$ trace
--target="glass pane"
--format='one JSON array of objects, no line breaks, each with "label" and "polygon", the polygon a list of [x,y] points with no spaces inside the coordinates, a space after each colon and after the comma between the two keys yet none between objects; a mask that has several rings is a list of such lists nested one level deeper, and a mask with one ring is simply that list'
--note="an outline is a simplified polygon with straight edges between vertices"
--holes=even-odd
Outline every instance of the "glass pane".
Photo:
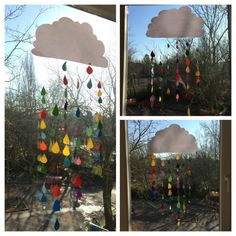
[{"label": "glass pane", "polygon": [[116,60],[116,23],[105,18],[115,19],[116,5],[69,5],[5,5],[5,69],[6,73],[5,110],[5,231],[115,231],[116,227],[116,126],[115,108]]},{"label": "glass pane", "polygon": [[131,121],[128,121],[128,134],[130,181],[131,207],[130,217],[131,219],[131,230],[158,231],[219,231],[219,173],[220,163],[219,159],[220,125],[219,121]]},{"label": "glass pane", "polygon": [[188,6],[174,5],[141,5],[139,6],[128,6],[128,30],[128,38],[126,90],[126,100],[125,102],[127,115],[142,115],[146,116],[157,115],[180,116],[201,115],[231,115],[231,64],[230,59],[231,55],[230,40],[230,12],[227,5],[192,5]]}]

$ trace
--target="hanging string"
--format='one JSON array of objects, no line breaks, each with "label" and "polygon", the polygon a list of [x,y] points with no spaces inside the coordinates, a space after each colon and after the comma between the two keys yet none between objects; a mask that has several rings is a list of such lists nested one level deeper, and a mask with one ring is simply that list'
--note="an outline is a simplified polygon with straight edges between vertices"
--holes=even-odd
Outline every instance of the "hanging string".
[{"label": "hanging string", "polygon": [[[169,80],[167,77],[167,85],[166,94],[169,96],[171,92],[169,85]],[[169,70],[169,53],[168,51],[167,61],[167,65],[166,68],[168,72]],[[167,47],[168,50],[170,48],[170,44],[168,42]]]},{"label": "hanging string", "polygon": [[152,169],[151,178],[151,197],[152,201],[153,201],[157,200],[157,195],[156,180],[156,157],[153,153],[151,156],[151,165]]},{"label": "hanging string", "polygon": [[63,164],[65,168],[65,170],[70,167],[71,163],[70,152],[70,139],[67,130],[67,119],[68,101],[68,80],[66,75],[67,69],[67,62],[64,62],[63,67],[62,65],[62,70],[65,72],[63,80],[63,83],[65,87],[64,94],[65,101],[64,108],[64,136],[63,141],[64,147],[62,151],[62,153],[64,157]]},{"label": "hanging string", "polygon": [[168,184],[168,195],[167,193],[168,197],[169,210],[171,213],[172,209],[172,194],[173,196],[172,189],[172,179],[173,181],[171,174],[170,164],[170,160],[168,160],[169,171]]},{"label": "hanging string", "polygon": [[195,52],[196,58],[197,58],[196,67],[196,71],[195,75],[196,79],[196,85],[199,86],[201,81],[200,74],[199,62],[200,54],[198,47]]},{"label": "hanging string", "polygon": [[[186,68],[185,67],[186,77],[186,90],[188,91],[190,87],[189,85],[190,77],[190,71],[191,73],[190,66],[191,63],[190,58],[190,46],[189,42],[186,42],[185,60],[185,64]],[[189,104],[187,107],[187,115],[190,116],[191,116],[191,112]]]},{"label": "hanging string", "polygon": [[165,186],[164,182],[165,178],[165,161],[163,160],[162,159],[160,168],[161,184],[161,201],[162,199],[161,204],[161,209],[163,215],[165,208]]},{"label": "hanging string", "polygon": [[163,88],[163,81],[164,83],[163,78],[164,74],[164,70],[161,60],[159,63],[159,72],[160,76],[159,77],[159,81],[160,83],[158,88],[159,92],[158,102],[160,103],[163,102],[162,92]]},{"label": "hanging string", "polygon": [[151,84],[150,89],[151,87],[150,92],[151,93],[150,100],[150,105],[152,109],[155,103],[155,100],[156,98],[154,94],[154,78],[155,74],[154,70],[155,64],[155,55],[153,51],[152,51],[150,55],[151,57],[151,64],[150,79],[150,86]]},{"label": "hanging string", "polygon": [[190,205],[191,201],[191,196],[192,190],[191,192],[192,186],[191,187],[192,177],[192,169],[191,160],[189,160],[189,162],[187,166],[187,179],[188,177],[187,182],[187,192],[188,202]]},{"label": "hanging string", "polygon": [[176,216],[177,226],[179,227],[181,223],[181,218],[180,216],[181,210],[180,193],[180,167],[179,162],[181,158],[179,154],[176,154],[176,181],[177,197],[176,212]]},{"label": "hanging string", "polygon": [[41,173],[46,174],[47,170],[46,165],[45,165],[48,161],[46,154],[47,149],[46,138],[47,138],[45,130],[46,130],[47,124],[46,126],[46,121],[47,115],[45,106],[46,104],[46,91],[44,87],[43,87],[41,91],[41,97],[42,109],[39,115],[39,127],[40,133],[38,143],[38,148],[40,151],[40,152],[37,157],[37,161],[40,163],[37,166],[37,170]]},{"label": "hanging string", "polygon": [[176,101],[178,102],[180,97],[179,88],[180,75],[179,64],[179,52],[178,54],[179,50],[179,40],[177,40],[176,43],[176,51],[177,49],[176,58]]},{"label": "hanging string", "polygon": [[[102,132],[103,124],[102,125],[103,117],[101,105],[102,103],[102,94],[101,90],[102,88],[102,84],[100,80],[97,85],[98,90],[97,97],[98,95],[99,112],[97,115],[96,119],[97,123],[96,137],[99,139],[101,139],[102,136]],[[94,156],[94,164],[93,173],[101,177],[103,174],[102,157],[102,151],[98,149],[102,146],[101,140],[100,141],[96,146],[98,145],[98,148],[95,149]]]}]

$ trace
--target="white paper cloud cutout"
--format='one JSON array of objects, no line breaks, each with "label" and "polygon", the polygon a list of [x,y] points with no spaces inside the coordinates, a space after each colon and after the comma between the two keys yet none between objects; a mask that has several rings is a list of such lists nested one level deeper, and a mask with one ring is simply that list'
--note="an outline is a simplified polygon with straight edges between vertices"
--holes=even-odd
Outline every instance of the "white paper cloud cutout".
[{"label": "white paper cloud cutout", "polygon": [[94,35],[92,27],[87,23],[83,23],[75,22],[65,16],[56,21],[51,24],[44,24],[38,27],[36,31],[36,39],[33,44],[34,48],[32,49],[32,53],[37,56],[53,58],[67,60],[81,63],[86,64],[90,64],[94,66],[101,67],[107,67],[108,63],[107,59],[103,56],[105,51],[104,44],[97,39],[96,35]]},{"label": "white paper cloud cutout", "polygon": [[152,18],[147,30],[146,35],[147,37],[158,38],[183,38],[188,37],[192,38],[195,37],[201,37],[203,34],[203,24],[204,24],[203,20],[199,17],[192,13],[191,9],[189,7],[185,6],[178,9],[174,9],[166,10],[161,11],[158,16]]},{"label": "white paper cloud cutout", "polygon": [[179,125],[173,124],[168,127],[157,132],[150,142],[149,142],[147,146],[149,155],[150,154],[155,153],[193,153],[197,151],[197,147],[196,140],[194,136],[188,133],[185,129],[180,127]]}]

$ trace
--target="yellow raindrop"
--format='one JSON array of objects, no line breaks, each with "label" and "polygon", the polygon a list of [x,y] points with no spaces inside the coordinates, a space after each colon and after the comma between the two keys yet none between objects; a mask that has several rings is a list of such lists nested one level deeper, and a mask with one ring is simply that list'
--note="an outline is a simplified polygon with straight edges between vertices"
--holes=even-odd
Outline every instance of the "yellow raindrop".
[{"label": "yellow raindrop", "polygon": [[39,128],[43,130],[44,129],[46,128],[46,124],[44,120],[41,120],[39,127]]},{"label": "yellow raindrop", "polygon": [[169,182],[168,184],[168,189],[171,189],[172,187],[172,186]]},{"label": "yellow raindrop", "polygon": [[163,101],[162,100],[162,97],[160,95],[159,97],[159,102]]},{"label": "yellow raindrop", "polygon": [[190,69],[188,65],[186,68],[186,73],[190,73]]},{"label": "yellow raindrop", "polygon": [[63,150],[63,155],[67,157],[68,156],[70,155],[70,150],[68,145],[65,145],[64,149]]},{"label": "yellow raindrop", "polygon": [[52,146],[52,151],[54,154],[58,154],[60,152],[60,148],[58,142],[56,141]]},{"label": "yellow raindrop", "polygon": [[92,139],[89,137],[87,141],[87,147],[88,149],[92,149],[94,146]]},{"label": "yellow raindrop", "polygon": [[103,117],[102,113],[98,113],[97,118],[98,121],[103,121]]},{"label": "yellow raindrop", "polygon": [[43,154],[40,159],[40,162],[44,164],[46,164],[48,160],[47,159],[46,155],[44,154]]},{"label": "yellow raindrop", "polygon": [[152,167],[155,167],[156,165],[156,159],[152,159],[151,164]]},{"label": "yellow raindrop", "polygon": [[99,97],[103,96],[102,95],[102,93],[100,89],[99,88],[97,95]]},{"label": "yellow raindrop", "polygon": [[200,71],[198,69],[195,74],[198,78],[200,75]]},{"label": "yellow raindrop", "polygon": [[170,189],[168,192],[168,196],[172,196],[172,191]]},{"label": "yellow raindrop", "polygon": [[63,143],[66,145],[67,145],[71,142],[70,141],[68,134],[66,134],[63,139]]}]

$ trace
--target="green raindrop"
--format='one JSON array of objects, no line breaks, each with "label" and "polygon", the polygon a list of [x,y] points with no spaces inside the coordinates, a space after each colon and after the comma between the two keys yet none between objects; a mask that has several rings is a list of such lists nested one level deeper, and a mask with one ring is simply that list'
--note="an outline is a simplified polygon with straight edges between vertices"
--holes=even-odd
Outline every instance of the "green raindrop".
[{"label": "green raindrop", "polygon": [[41,91],[41,95],[44,96],[46,95],[46,91],[44,87],[43,87]]},{"label": "green raindrop", "polygon": [[98,126],[97,128],[101,130],[103,126],[101,122],[102,121],[99,121]]},{"label": "green raindrop", "polygon": [[59,114],[59,110],[57,105],[56,104],[52,112],[52,113],[54,116],[58,116]]},{"label": "green raindrop", "polygon": [[46,101],[44,96],[42,96],[41,100],[42,104],[46,104]]},{"label": "green raindrop", "polygon": [[87,135],[89,138],[92,134],[93,130],[90,126],[88,129],[87,127]]}]

